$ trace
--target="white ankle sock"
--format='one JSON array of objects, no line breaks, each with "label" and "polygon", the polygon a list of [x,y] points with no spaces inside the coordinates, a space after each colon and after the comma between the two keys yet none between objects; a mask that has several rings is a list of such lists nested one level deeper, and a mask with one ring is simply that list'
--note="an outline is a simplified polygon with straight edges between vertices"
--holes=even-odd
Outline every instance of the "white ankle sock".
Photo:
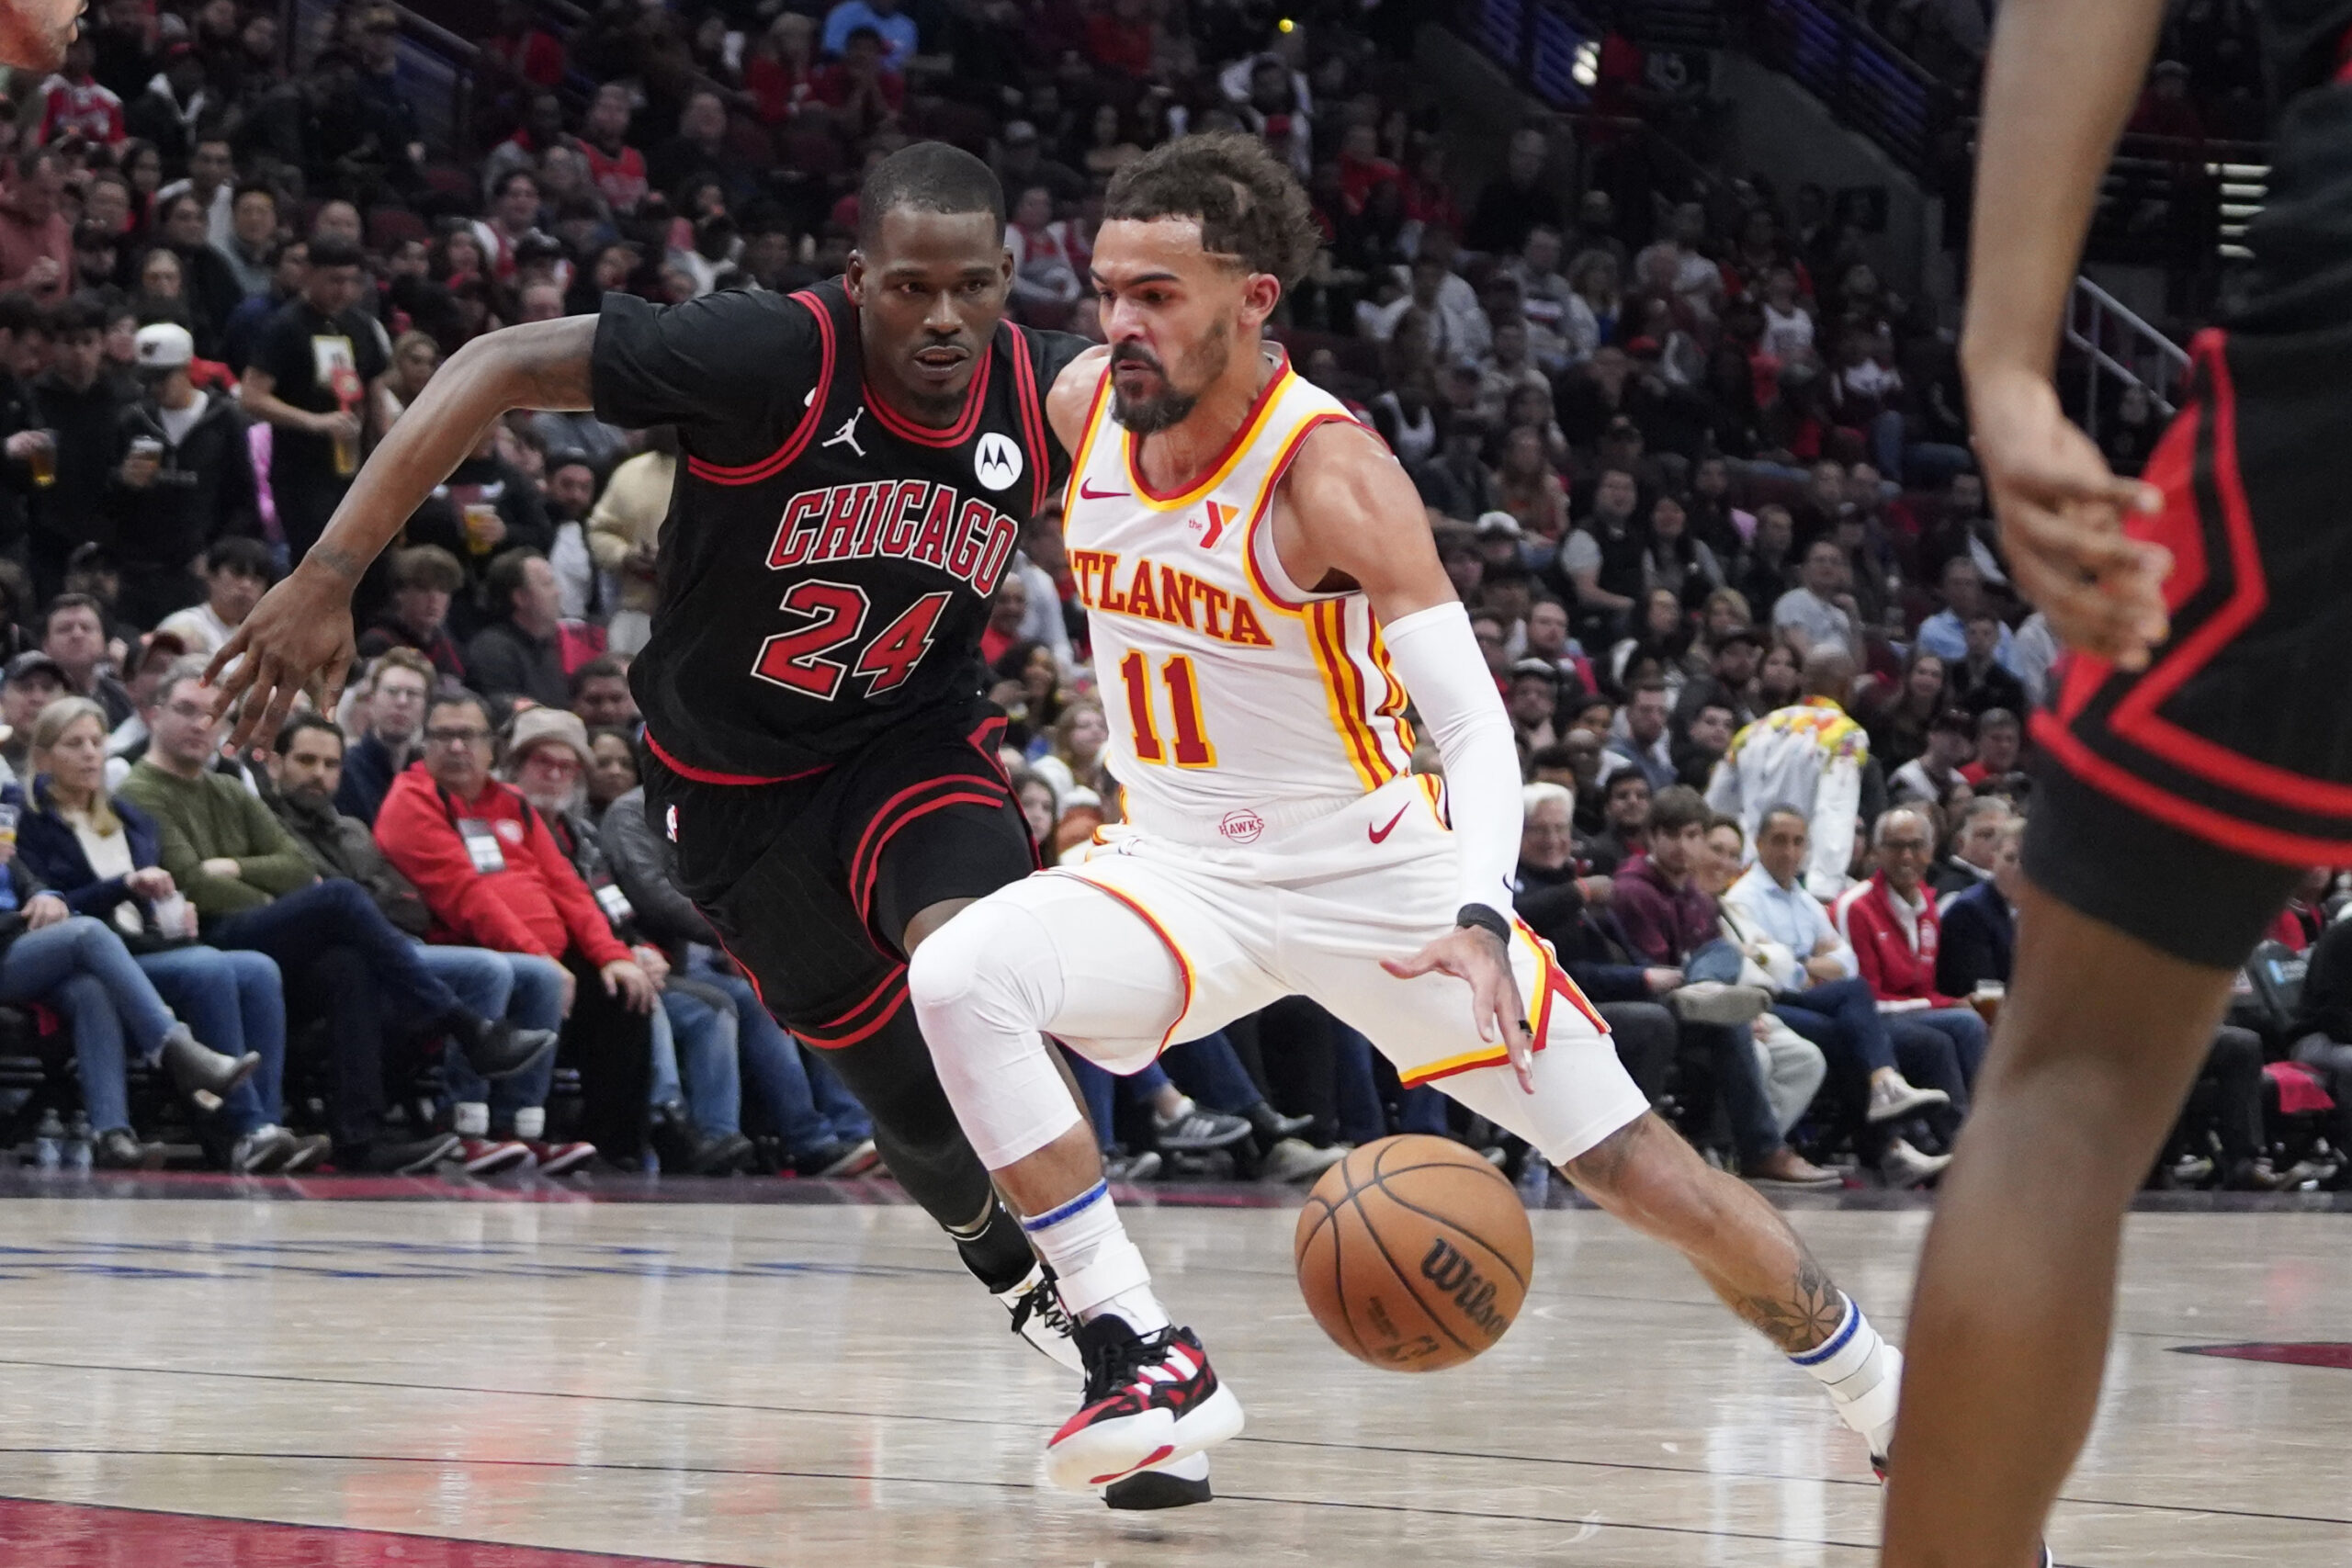
[{"label": "white ankle sock", "polygon": [[514,1134],[516,1138],[528,1141],[537,1141],[544,1137],[547,1112],[542,1105],[517,1109],[513,1117]]},{"label": "white ankle sock", "polygon": [[1081,1324],[1109,1312],[1117,1314],[1139,1335],[1149,1335],[1171,1322],[1152,1293],[1145,1260],[1125,1234],[1105,1184],[1099,1181],[1085,1192],[1042,1215],[1021,1221],[1031,1244],[1054,1269],[1064,1304]]},{"label": "white ankle sock", "polygon": [[1899,1393],[1903,1361],[1899,1351],[1885,1343],[1856,1303],[1845,1297],[1846,1314],[1838,1330],[1815,1350],[1790,1357],[1791,1360],[1825,1386],[1844,1422],[1871,1443],[1873,1454],[1883,1455],[1893,1431]]},{"label": "white ankle sock", "polygon": [[462,1136],[485,1137],[489,1131],[489,1111],[486,1102],[457,1102],[453,1108],[452,1130]]}]

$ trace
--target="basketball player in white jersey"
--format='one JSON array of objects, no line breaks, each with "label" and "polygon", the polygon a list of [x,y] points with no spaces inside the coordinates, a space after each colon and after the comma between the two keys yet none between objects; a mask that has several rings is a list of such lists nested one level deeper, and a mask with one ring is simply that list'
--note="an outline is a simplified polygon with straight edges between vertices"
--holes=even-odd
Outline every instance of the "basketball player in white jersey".
[{"label": "basketball player in white jersey", "polygon": [[[1607,1210],[1686,1254],[1719,1296],[1827,1387],[1838,1413],[1882,1457],[1894,1421],[1901,1360],[1754,1190],[1710,1167],[1650,1112],[1589,1007],[1510,908],[1522,809],[1513,735],[1410,482],[1382,444],[1260,340],[1262,325],[1319,243],[1303,192],[1255,139],[1219,133],[1164,144],[1114,178],[1092,263],[1108,345],[1077,360],[1056,382],[1047,412],[1076,461],[1067,502],[1068,558],[1085,601],[1128,819],[1081,868],[1040,873],[966,908],[915,953],[910,989],[958,1118],[1058,1280],[1089,1366],[1081,1408],[1048,1444],[1049,1478],[1080,1489],[1176,1462],[1240,1431],[1243,1414],[1190,1331],[1171,1325],[1105,1190],[1096,1146],[1049,1055],[1046,1033],[1118,1073],[1288,994],[1306,994],[1369,1036],[1410,1084],[1430,1082],[1532,1143]],[[1444,758],[1445,784],[1408,774],[1408,693]]]}]

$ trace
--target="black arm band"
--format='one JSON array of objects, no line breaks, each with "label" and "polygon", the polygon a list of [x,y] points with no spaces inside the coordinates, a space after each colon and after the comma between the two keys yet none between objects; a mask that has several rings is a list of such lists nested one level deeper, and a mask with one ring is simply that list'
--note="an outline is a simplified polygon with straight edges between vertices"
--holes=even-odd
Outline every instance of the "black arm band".
[{"label": "black arm band", "polygon": [[1464,905],[1457,912],[1456,922],[1457,929],[1477,928],[1487,931],[1508,945],[1511,933],[1510,925],[1503,916],[1490,907],[1476,902]]}]

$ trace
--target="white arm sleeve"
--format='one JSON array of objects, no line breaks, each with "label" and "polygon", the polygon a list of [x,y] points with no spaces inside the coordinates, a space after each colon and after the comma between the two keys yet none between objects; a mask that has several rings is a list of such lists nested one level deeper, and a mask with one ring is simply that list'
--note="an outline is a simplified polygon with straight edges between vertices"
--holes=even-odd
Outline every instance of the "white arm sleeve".
[{"label": "white arm sleeve", "polygon": [[1507,914],[1512,908],[1512,879],[1519,854],[1523,812],[1520,770],[1512,727],[1470,628],[1467,610],[1456,601],[1406,615],[1381,629],[1393,665],[1443,759],[1450,814],[1459,853],[1461,904],[1478,903]]}]

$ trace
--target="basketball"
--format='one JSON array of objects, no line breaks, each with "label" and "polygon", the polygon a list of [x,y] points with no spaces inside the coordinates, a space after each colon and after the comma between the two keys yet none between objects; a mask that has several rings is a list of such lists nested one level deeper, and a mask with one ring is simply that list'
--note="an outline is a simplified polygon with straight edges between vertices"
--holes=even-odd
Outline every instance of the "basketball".
[{"label": "basketball", "polygon": [[1310,1192],[1297,1225],[1294,1250],[1302,1293],[1314,1318],[1339,1347],[1372,1365],[1397,1371],[1435,1371],[1460,1365],[1492,1347],[1511,1325],[1524,1299],[1532,1262],[1532,1235],[1525,1210],[1510,1183],[1473,1150],[1441,1137],[1411,1134],[1384,1138],[1362,1146],[1323,1175]]}]

